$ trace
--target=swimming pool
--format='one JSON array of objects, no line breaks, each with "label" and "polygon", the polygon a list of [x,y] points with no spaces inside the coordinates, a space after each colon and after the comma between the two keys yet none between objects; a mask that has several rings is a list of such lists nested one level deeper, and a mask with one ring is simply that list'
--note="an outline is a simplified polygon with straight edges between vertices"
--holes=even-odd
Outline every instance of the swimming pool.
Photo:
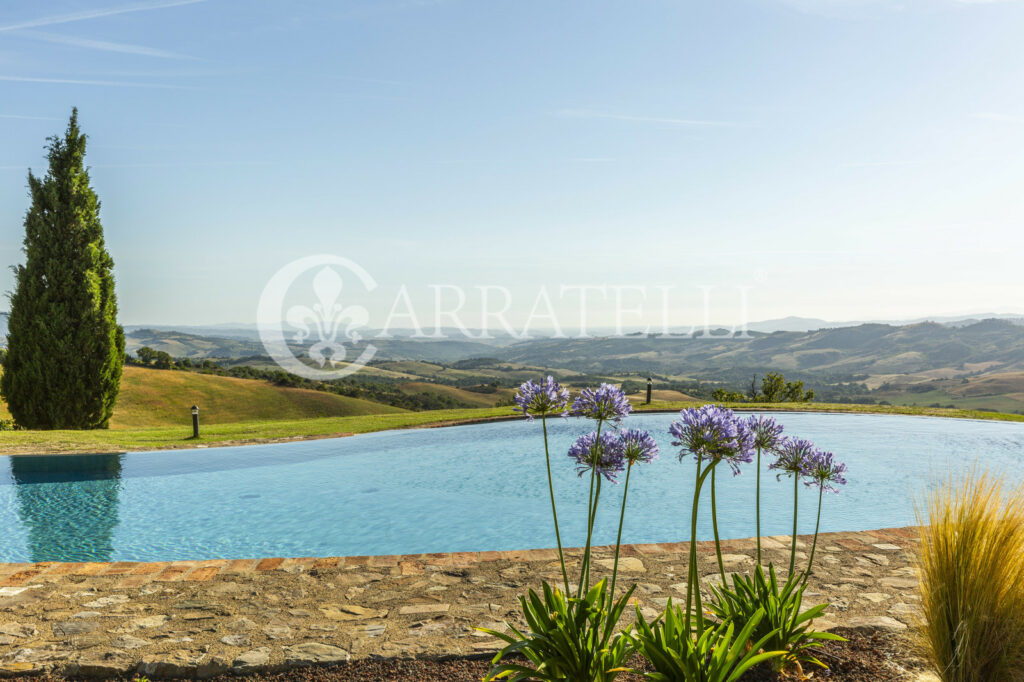
[{"label": "swimming pool", "polygon": [[[96,561],[394,554],[549,547],[554,545],[539,422],[514,421],[445,428],[382,432],[346,438],[256,446],[105,455],[0,458],[0,540],[0,561]],[[1024,451],[1024,424],[883,415],[779,414],[788,434],[810,438],[849,463],[848,484],[839,496],[828,496],[822,519],[823,531],[857,530],[906,525],[914,522],[913,497],[948,470],[959,471],[976,461],[1019,480]],[[654,431],[663,450],[660,460],[633,471],[623,541],[632,543],[688,540],[693,468],[676,461],[666,430],[674,414],[633,415],[624,424]],[[565,544],[572,547],[584,544],[587,480],[579,480],[565,451],[574,438],[594,425],[581,419],[549,420],[556,491]],[[724,538],[754,535],[752,464],[741,477],[719,477],[719,527]],[[762,525],[765,536],[790,532],[792,488],[767,474],[763,479]],[[606,486],[594,536],[598,544],[614,543],[621,486]],[[801,497],[801,532],[813,531],[815,495],[810,490]],[[711,538],[710,515],[703,514],[699,531],[702,539]]]}]

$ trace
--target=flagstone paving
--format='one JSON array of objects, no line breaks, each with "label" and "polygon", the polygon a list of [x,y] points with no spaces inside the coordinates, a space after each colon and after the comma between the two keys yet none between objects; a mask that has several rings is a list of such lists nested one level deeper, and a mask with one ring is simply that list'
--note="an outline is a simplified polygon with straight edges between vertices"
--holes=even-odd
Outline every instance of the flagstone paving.
[{"label": "flagstone paving", "polygon": [[[112,676],[135,672],[151,677],[208,677],[227,672],[244,673],[370,657],[434,657],[480,655],[497,650],[500,641],[474,629],[478,626],[502,630],[506,619],[518,624],[516,596],[543,579],[558,583],[561,575],[555,549],[417,555],[154,562],[0,564],[0,677],[45,672],[73,676]],[[906,630],[918,605],[917,582],[909,551],[917,535],[912,528],[821,535],[804,606],[827,601],[832,605],[817,626]],[[669,600],[685,599],[688,543],[625,545],[621,552],[619,585],[637,582],[636,603],[651,617]],[[723,542],[723,558],[728,572],[748,572],[754,564],[754,539]],[[762,540],[765,559],[782,568],[789,565],[789,536],[778,536]],[[698,543],[700,573],[706,584],[720,581],[712,543]],[[614,547],[595,548],[597,570],[610,570]],[[811,537],[798,537],[798,561],[805,561]],[[568,550],[571,568],[576,565],[581,550]]]}]

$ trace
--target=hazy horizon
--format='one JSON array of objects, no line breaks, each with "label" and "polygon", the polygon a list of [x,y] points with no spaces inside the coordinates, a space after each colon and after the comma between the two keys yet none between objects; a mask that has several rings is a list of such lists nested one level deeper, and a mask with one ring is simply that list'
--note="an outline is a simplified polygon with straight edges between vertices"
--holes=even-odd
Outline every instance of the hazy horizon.
[{"label": "hazy horizon", "polygon": [[[416,313],[430,325],[430,284],[503,287],[512,294],[509,318],[527,318],[542,286],[649,287],[648,310],[628,324],[660,324],[659,287],[674,287],[672,325],[703,324],[707,287],[713,325],[796,316],[829,320],[905,320],[975,311],[1024,315],[1024,209],[1020,186],[1024,176],[1023,1],[765,0],[693,4],[662,1],[473,3],[466,0],[314,0],[291,4],[204,0],[16,2],[0,10],[0,266],[21,263],[27,168],[43,174],[45,139],[63,131],[72,106],[78,106],[109,251],[115,259],[121,322],[177,325],[253,322],[263,286],[287,262],[317,253],[343,256],[362,266],[380,286],[371,294],[348,288],[343,298],[382,317],[405,285]],[[614,326],[610,304],[593,304],[592,326]],[[571,320],[579,302],[552,295],[553,312]],[[479,328],[479,304],[469,297],[465,324]],[[0,293],[14,287],[9,268],[0,268]]]}]

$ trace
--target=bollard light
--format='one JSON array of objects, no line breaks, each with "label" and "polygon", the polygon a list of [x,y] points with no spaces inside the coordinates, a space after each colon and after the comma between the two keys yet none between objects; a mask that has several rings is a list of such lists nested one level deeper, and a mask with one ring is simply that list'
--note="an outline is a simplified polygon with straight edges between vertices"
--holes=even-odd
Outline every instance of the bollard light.
[{"label": "bollard light", "polygon": [[646,404],[650,405],[652,398],[652,377],[648,377],[647,381]]},{"label": "bollard light", "polygon": [[197,405],[193,405],[191,408],[193,431],[193,438],[199,438],[199,408]]}]

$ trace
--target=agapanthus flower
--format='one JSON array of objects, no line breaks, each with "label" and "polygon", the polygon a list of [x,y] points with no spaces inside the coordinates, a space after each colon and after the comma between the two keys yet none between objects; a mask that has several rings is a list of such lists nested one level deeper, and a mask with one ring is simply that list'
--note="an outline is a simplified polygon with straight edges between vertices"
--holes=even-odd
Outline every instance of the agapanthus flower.
[{"label": "agapanthus flower", "polygon": [[804,467],[805,485],[818,487],[825,492],[839,493],[838,485],[846,485],[846,480],[844,476],[847,468],[845,463],[834,460],[833,453],[816,450],[807,460]]},{"label": "agapanthus flower", "polygon": [[783,426],[777,423],[774,418],[761,415],[752,415],[746,421],[747,426],[754,436],[754,447],[766,451],[773,451],[778,446],[782,439]]},{"label": "agapanthus flower", "polygon": [[571,414],[597,420],[619,422],[631,412],[632,408],[626,395],[622,389],[612,384],[602,383],[598,389],[585,388],[572,404]]},{"label": "agapanthus flower", "polygon": [[514,397],[516,405],[515,411],[520,411],[531,421],[535,415],[540,416],[552,414],[559,414],[564,416],[570,393],[549,375],[543,382],[539,384],[531,380],[524,383],[520,386]]},{"label": "agapanthus flower", "polygon": [[783,475],[803,476],[807,473],[806,469],[809,461],[819,451],[812,441],[799,438],[783,438],[775,450],[776,460],[769,465],[769,469],[778,470],[777,479],[781,479]]},{"label": "agapanthus flower", "polygon": [[688,408],[680,412],[681,420],[674,421],[668,431],[675,439],[672,444],[681,448],[680,460],[687,454],[691,454],[699,460],[713,462],[726,461],[736,476],[740,473],[739,464],[752,462],[754,453],[754,435],[745,421],[737,418],[731,410],[717,405],[705,405],[699,408]]},{"label": "agapanthus flower", "polygon": [[619,432],[618,437],[624,458],[627,464],[648,463],[657,458],[659,454],[659,447],[656,441],[648,431],[637,429],[624,429]]},{"label": "agapanthus flower", "polygon": [[577,461],[577,473],[581,476],[593,469],[612,483],[617,483],[616,475],[625,469],[625,461],[622,445],[618,437],[614,433],[604,432],[598,437],[596,432],[581,436],[573,443],[568,452],[569,456]]}]

